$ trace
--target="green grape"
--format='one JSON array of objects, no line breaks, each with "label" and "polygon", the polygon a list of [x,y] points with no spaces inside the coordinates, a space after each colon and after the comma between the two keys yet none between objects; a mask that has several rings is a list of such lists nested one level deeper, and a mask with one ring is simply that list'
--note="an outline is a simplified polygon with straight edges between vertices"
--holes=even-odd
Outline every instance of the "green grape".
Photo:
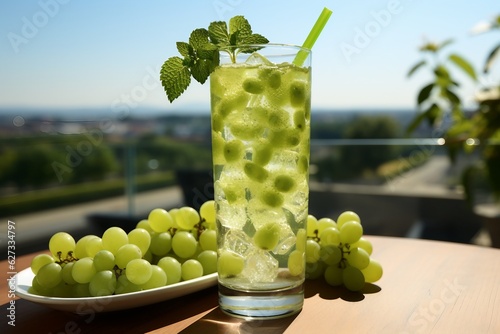
[{"label": "green grape", "polygon": [[269,222],[258,229],[255,233],[253,237],[253,241],[256,246],[264,250],[271,250],[275,248],[278,244],[280,238],[280,234],[281,230],[279,225],[277,223]]},{"label": "green grape", "polygon": [[32,272],[36,275],[37,274],[39,269],[45,265],[51,263],[55,262],[54,258],[51,256],[47,254],[38,254],[32,259],[30,267]]},{"label": "green grape", "polygon": [[153,255],[149,249],[143,256],[143,260],[144,259],[151,263],[153,262]]},{"label": "green grape", "polygon": [[197,278],[203,276],[203,267],[199,261],[194,259],[190,259],[186,261],[181,265],[181,275],[183,280],[189,280]]},{"label": "green grape", "polygon": [[203,268],[203,274],[206,275],[214,273],[217,271],[217,252],[212,250],[205,250],[199,253],[196,259],[199,261]]},{"label": "green grape", "polygon": [[125,271],[127,278],[131,283],[135,284],[140,285],[144,284],[151,278],[152,272],[151,264],[147,261],[143,259],[134,259],[129,262],[126,267]]},{"label": "green grape", "polygon": [[214,230],[209,229],[204,231],[200,234],[199,241],[199,243],[201,247],[202,250],[208,250],[217,251],[217,242],[216,231]]},{"label": "green grape", "polygon": [[65,232],[58,232],[52,236],[49,241],[49,249],[53,256],[58,259],[66,259],[68,255],[72,254],[74,252],[76,244],[74,238],[69,234]]},{"label": "green grape", "polygon": [[279,191],[284,193],[289,192],[294,189],[295,185],[295,181],[291,176],[285,175],[279,175],[275,178],[274,183],[274,187]]},{"label": "green grape", "polygon": [[302,109],[294,112],[293,118],[294,124],[296,127],[298,129],[302,131],[305,129],[306,129],[306,120],[305,111]]},{"label": "green grape", "polygon": [[101,250],[94,255],[93,262],[94,266],[97,272],[105,270],[112,270],[114,267],[116,263],[115,262],[115,255],[109,251],[107,250]]},{"label": "green grape", "polygon": [[303,274],[305,269],[304,252],[297,250],[293,250],[290,254],[288,258],[287,264],[290,275],[294,276],[298,276]]},{"label": "green grape", "polygon": [[145,229],[141,228],[135,228],[128,233],[128,239],[130,244],[134,244],[138,246],[143,254],[145,254],[148,250],[150,246],[151,242],[151,235],[149,231]]},{"label": "green grape", "polygon": [[60,265],[54,262],[45,265],[38,270],[36,277],[38,283],[44,288],[48,289],[53,288],[59,284],[62,280],[62,269]]},{"label": "green grape", "polygon": [[363,237],[361,237],[356,243],[352,244],[351,243],[351,247],[356,247],[364,249],[369,255],[371,255],[373,250],[373,246],[372,246],[371,242]]},{"label": "green grape", "polygon": [[152,274],[149,280],[140,287],[144,290],[152,289],[165,286],[167,283],[167,276],[163,269],[157,265],[151,265],[152,273]]},{"label": "green grape", "polygon": [[113,271],[109,270],[105,270],[97,273],[93,276],[89,283],[89,289],[90,295],[94,297],[101,296],[108,296],[114,294],[116,289],[117,283],[116,277]]},{"label": "green grape", "polygon": [[245,260],[241,255],[228,251],[222,251],[219,258],[218,263],[218,272],[221,277],[235,276],[241,273],[244,268]]},{"label": "green grape", "polygon": [[251,94],[261,94],[264,90],[264,85],[262,81],[260,79],[252,77],[250,77],[245,79],[242,85],[243,89],[247,92]]},{"label": "green grape", "polygon": [[200,222],[200,217],[198,213],[194,208],[185,206],[181,207],[177,213],[176,217],[176,221],[177,225],[179,228],[187,231],[193,229],[194,226]]},{"label": "green grape", "polygon": [[307,280],[308,279],[317,279],[324,276],[324,273],[326,268],[326,264],[321,261],[319,261],[315,263],[306,263],[305,271]]},{"label": "green grape", "polygon": [[72,297],[72,292],[73,290],[71,285],[67,284],[63,281],[62,281],[52,289],[52,291],[51,295],[55,297],[63,298],[67,298]]},{"label": "green grape", "polygon": [[340,233],[338,229],[334,227],[327,227],[321,231],[319,235],[320,241],[320,245],[323,246],[338,246],[340,243]]},{"label": "green grape", "polygon": [[76,243],[74,254],[74,256],[78,259],[90,256],[87,251],[87,247],[88,241],[97,236],[93,235],[86,235],[79,239]]},{"label": "green grape", "polygon": [[346,257],[347,260],[350,265],[360,270],[365,268],[369,265],[370,261],[370,257],[368,253],[364,250],[356,247],[355,248],[351,248]]},{"label": "green grape", "polygon": [[295,147],[300,144],[301,138],[301,131],[297,129],[283,129],[285,130],[274,131],[270,132],[269,137],[271,144],[281,148],[291,148]]},{"label": "green grape", "polygon": [[311,239],[308,239],[306,243],[306,249],[305,253],[306,257],[306,262],[309,263],[313,263],[317,262],[320,258],[320,245],[315,241]]},{"label": "green grape", "polygon": [[192,234],[186,231],[177,231],[175,235],[173,236],[172,241],[172,249],[176,255],[182,258],[191,258],[195,253],[197,249],[198,243],[195,238]]},{"label": "green grape", "polygon": [[135,259],[141,259],[142,257],[142,253],[140,249],[137,245],[131,244],[126,244],[124,245],[118,249],[115,255],[115,263],[118,267],[122,269],[126,268],[127,264],[131,261]]},{"label": "green grape", "polygon": [[160,208],[156,208],[151,211],[148,216],[148,219],[151,229],[155,232],[159,233],[168,231],[170,228],[174,227],[174,220],[169,212],[165,210]]},{"label": "green grape", "polygon": [[340,241],[345,244],[351,244],[356,242],[360,239],[363,234],[363,229],[360,223],[359,223],[355,221],[348,221],[343,224],[340,229]]},{"label": "green grape", "polygon": [[327,266],[324,273],[324,278],[327,283],[328,284],[332,286],[339,286],[343,284],[343,269],[338,267],[337,265],[333,266]]},{"label": "green grape", "polygon": [[141,291],[141,287],[138,285],[130,282],[126,276],[127,275],[120,275],[117,280],[117,285],[115,290],[115,294],[119,295],[120,294],[135,292]]},{"label": "green grape", "polygon": [[162,256],[166,255],[171,249],[172,247],[172,238],[169,232],[164,232],[162,233],[154,233],[151,238],[150,250],[153,255]]},{"label": "green grape", "polygon": [[176,217],[179,210],[179,208],[173,208],[168,211],[168,212],[172,218],[173,222],[173,228],[177,229],[178,227],[176,220]]},{"label": "green grape", "polygon": [[354,212],[352,211],[346,211],[342,213],[341,213],[338,218],[336,222],[337,223],[337,227],[340,231],[340,229],[345,222],[350,221],[355,221],[359,223],[361,223],[360,217]]},{"label": "green grape", "polygon": [[244,172],[248,178],[256,182],[262,183],[263,182],[267,179],[268,175],[269,174],[267,170],[261,166],[252,162],[246,162],[243,168]]},{"label": "green grape", "polygon": [[200,208],[200,215],[207,223],[211,224],[215,224],[216,220],[215,202],[214,200],[210,200],[203,203]]},{"label": "green grape", "polygon": [[321,247],[320,252],[320,257],[321,261],[325,263],[327,265],[332,266],[337,264],[341,261],[342,257],[342,252],[337,246],[333,246],[329,245],[330,246],[325,246]]},{"label": "green grape", "polygon": [[109,227],[103,234],[101,238],[102,240],[102,244],[103,248],[111,252],[116,255],[116,253],[120,247],[128,243],[128,236],[126,232],[122,228],[118,227]]},{"label": "green grape", "polygon": [[177,283],[181,281],[181,266],[180,262],[176,259],[172,257],[163,257],[158,261],[157,265],[161,268],[163,269],[167,276],[167,285],[173,284]]},{"label": "green grape", "polygon": [[259,122],[253,121],[249,121],[245,118],[238,118],[231,121],[229,125],[230,129],[232,135],[240,139],[245,140],[255,140],[256,138],[260,138],[264,130],[263,126]]},{"label": "green grape", "polygon": [[322,218],[318,220],[317,225],[318,230],[318,234],[321,235],[322,231],[326,229],[327,228],[337,228],[337,225],[333,219],[327,218]]},{"label": "green grape", "polygon": [[151,234],[153,232],[154,232],[150,225],[149,220],[145,219],[139,221],[136,226],[136,229],[143,229],[147,231]]},{"label": "green grape", "polygon": [[223,127],[223,122],[221,117],[218,114],[214,113],[212,115],[212,132],[211,130],[212,138],[212,147],[213,165],[222,165],[225,163],[224,152],[225,141],[222,135],[219,131],[221,131]]},{"label": "green grape", "polygon": [[297,164],[297,168],[299,173],[304,174],[308,172],[309,168],[309,155],[307,155],[303,154],[305,155],[300,155]]},{"label": "green grape", "polygon": [[62,267],[62,280],[67,284],[72,285],[77,283],[74,279],[72,275],[72,270],[75,262],[69,262]]},{"label": "green grape", "polygon": [[297,231],[296,240],[296,250],[297,250],[304,253],[305,251],[306,244],[307,240],[307,234],[306,230],[301,228]]},{"label": "green grape", "polygon": [[74,280],[78,283],[82,284],[89,283],[92,277],[96,274],[96,270],[93,263],[93,258],[87,257],[78,260],[74,264],[72,270],[72,275]]},{"label": "green grape", "polygon": [[374,259],[370,259],[370,264],[369,262],[368,266],[361,270],[365,278],[366,282],[373,283],[377,281],[382,277],[383,273],[383,269],[380,263]]},{"label": "green grape", "polygon": [[316,237],[317,235],[318,228],[317,224],[318,222],[316,218],[312,215],[308,215],[307,222],[307,237]]},{"label": "green grape", "polygon": [[72,285],[72,296],[77,297],[81,297],[79,298],[86,297],[90,297],[89,284],[90,283],[85,283],[87,284],[76,284]]},{"label": "green grape", "polygon": [[359,291],[363,289],[365,283],[365,279],[361,271],[357,268],[350,266],[348,266],[343,270],[342,275],[343,283],[346,288],[351,291]]},{"label": "green grape", "polygon": [[[102,243],[102,239],[99,237],[95,236],[90,238],[89,238],[86,243],[86,249],[87,257],[94,257],[99,251],[104,249]],[[81,259],[81,258],[82,257],[78,258]]]},{"label": "green grape", "polygon": [[290,117],[289,112],[283,109],[274,109],[269,112],[268,123],[269,127],[273,129],[274,130],[282,130],[288,127],[290,123]]},{"label": "green grape", "polygon": [[266,190],[268,191],[263,191],[260,196],[261,201],[271,207],[276,208],[280,207],[283,205],[284,199],[283,195],[280,193],[273,190]]},{"label": "green grape", "polygon": [[302,81],[297,80],[293,82],[292,82],[290,86],[290,101],[293,107],[294,106],[303,106],[307,97],[307,88],[306,83]]},{"label": "green grape", "polygon": [[238,160],[243,156],[245,148],[243,142],[240,140],[235,140],[237,139],[226,142],[224,146],[224,158],[225,158],[227,162],[233,162]]},{"label": "green grape", "polygon": [[52,291],[52,289],[43,287],[38,281],[36,276],[34,276],[32,280],[31,288],[28,291],[31,293],[42,296],[50,296]]},{"label": "green grape", "polygon": [[252,162],[260,166],[264,166],[268,164],[271,160],[273,155],[273,147],[271,146],[267,140],[259,140],[259,142],[258,143],[254,145],[253,149]]}]

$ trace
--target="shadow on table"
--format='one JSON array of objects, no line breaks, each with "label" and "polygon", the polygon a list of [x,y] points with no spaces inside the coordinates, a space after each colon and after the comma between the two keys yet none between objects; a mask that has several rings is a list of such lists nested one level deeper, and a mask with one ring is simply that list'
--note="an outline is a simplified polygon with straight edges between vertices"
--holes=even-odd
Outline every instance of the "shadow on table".
[{"label": "shadow on table", "polygon": [[227,315],[217,307],[213,310],[179,333],[182,334],[197,334],[201,333],[206,334],[217,334],[221,333],[236,334],[258,333],[261,334],[280,334],[284,332],[294,320],[298,314],[280,319],[260,320],[252,320],[250,321],[234,317]]},{"label": "shadow on table", "polygon": [[374,284],[366,283],[364,289],[358,292],[352,292],[348,290],[343,286],[337,287],[330,286],[321,279],[317,279],[313,280],[306,280],[305,285],[305,298],[310,298],[318,294],[320,298],[329,300],[340,299],[351,302],[358,302],[363,300],[367,294],[377,293],[381,291],[380,287]]}]

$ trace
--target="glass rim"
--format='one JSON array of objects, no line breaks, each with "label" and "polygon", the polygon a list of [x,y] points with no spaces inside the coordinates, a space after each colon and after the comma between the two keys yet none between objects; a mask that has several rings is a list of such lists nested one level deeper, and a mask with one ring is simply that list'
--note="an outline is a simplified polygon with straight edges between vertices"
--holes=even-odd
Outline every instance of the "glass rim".
[{"label": "glass rim", "polygon": [[[233,50],[231,49],[252,48],[268,48],[277,49],[281,48],[285,50],[288,49],[296,51],[294,52],[304,51],[302,52],[307,52],[308,54],[312,54],[312,50],[299,45],[292,44],[278,43],[255,43],[251,44],[241,44],[232,46],[228,46],[223,49],[220,49],[219,52],[222,52],[227,51],[224,49],[228,49]],[[288,56],[288,53],[283,54]]]}]

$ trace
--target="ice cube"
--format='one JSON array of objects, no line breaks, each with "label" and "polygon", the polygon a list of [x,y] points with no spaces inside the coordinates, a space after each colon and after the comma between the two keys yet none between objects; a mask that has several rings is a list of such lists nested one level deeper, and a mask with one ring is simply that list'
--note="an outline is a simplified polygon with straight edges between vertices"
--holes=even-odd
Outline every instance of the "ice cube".
[{"label": "ice cube", "polygon": [[224,248],[232,251],[246,258],[254,249],[255,247],[253,246],[252,239],[245,234],[242,230],[236,229],[231,229],[225,234],[224,241]]},{"label": "ice cube", "polygon": [[279,255],[283,255],[289,252],[296,242],[296,237],[295,235],[288,224],[281,224],[280,229],[281,233],[280,234],[280,239],[277,246],[272,250],[273,253]]},{"label": "ice cube", "polygon": [[239,205],[231,204],[226,201],[219,201],[218,206],[218,219],[222,226],[229,228],[242,229],[245,224],[247,220],[247,217],[244,205]]},{"label": "ice cube", "polygon": [[245,63],[253,65],[258,65],[260,64],[265,65],[269,65],[269,66],[273,65],[273,63],[263,56],[256,52],[254,52],[249,56],[245,62]]},{"label": "ice cube", "polygon": [[286,223],[286,218],[280,208],[272,209],[262,203],[258,198],[254,198],[249,201],[248,206],[248,215],[256,230],[260,228],[265,224],[270,222],[277,223],[281,224]]},{"label": "ice cube", "polygon": [[241,274],[248,279],[250,283],[262,282],[266,283],[269,282],[273,282],[276,277],[278,273],[279,265],[278,261],[267,251],[259,249],[254,249],[246,258],[245,268]]}]

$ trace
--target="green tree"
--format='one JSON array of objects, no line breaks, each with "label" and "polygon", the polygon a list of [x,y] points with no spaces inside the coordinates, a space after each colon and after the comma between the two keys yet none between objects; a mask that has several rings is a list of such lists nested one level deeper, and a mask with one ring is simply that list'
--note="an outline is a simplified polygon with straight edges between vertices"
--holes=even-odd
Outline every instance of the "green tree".
[{"label": "green tree", "polygon": [[[355,174],[359,174],[366,170],[374,170],[383,163],[395,158],[398,152],[398,148],[393,145],[374,145],[368,144],[366,145],[342,146],[340,154],[342,163]],[[376,139],[387,139],[396,138],[400,132],[400,124],[392,117],[383,115],[377,116],[368,116],[364,115],[357,118],[347,125],[344,135],[345,139],[362,139],[370,141]]]},{"label": "green tree", "polygon": [[12,177],[14,182],[18,187],[23,188],[35,186],[36,187],[48,184],[57,180],[56,176],[53,171],[51,166],[52,162],[58,159],[58,155],[50,144],[41,142],[25,146],[18,151],[14,166],[12,173]]}]

